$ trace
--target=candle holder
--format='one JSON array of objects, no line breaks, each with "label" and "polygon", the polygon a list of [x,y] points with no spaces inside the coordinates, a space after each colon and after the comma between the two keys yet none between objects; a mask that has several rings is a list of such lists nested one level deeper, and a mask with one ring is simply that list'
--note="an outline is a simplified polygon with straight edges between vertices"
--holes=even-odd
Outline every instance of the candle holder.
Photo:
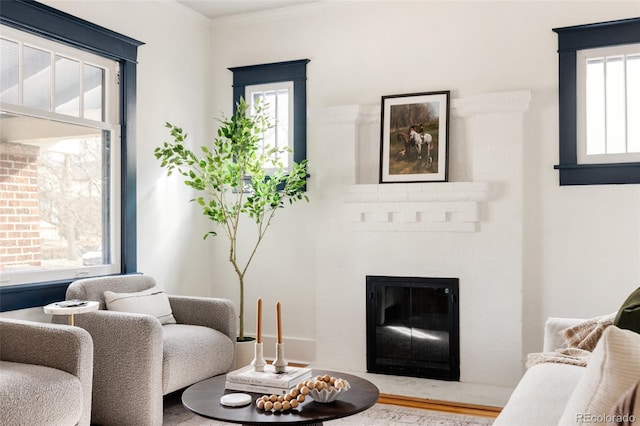
[{"label": "candle holder", "polygon": [[288,364],[284,357],[284,345],[281,343],[276,343],[276,356],[272,364],[275,368],[276,373],[282,373],[286,372],[286,367]]},{"label": "candle holder", "polygon": [[255,343],[254,350],[254,358],[250,365],[254,366],[254,371],[259,372],[264,372],[264,368],[266,364],[265,360],[263,356],[263,343]]}]

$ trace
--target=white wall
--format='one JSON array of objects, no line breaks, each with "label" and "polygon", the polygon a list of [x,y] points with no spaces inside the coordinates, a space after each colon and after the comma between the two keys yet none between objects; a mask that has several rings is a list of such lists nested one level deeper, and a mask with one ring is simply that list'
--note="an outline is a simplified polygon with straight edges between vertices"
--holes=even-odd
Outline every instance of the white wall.
[{"label": "white wall", "polygon": [[[524,120],[522,175],[506,182],[508,188],[521,188],[522,216],[509,219],[521,223],[521,282],[505,291],[523,295],[520,318],[506,316],[499,321],[476,318],[498,334],[505,323],[522,327],[521,350],[511,354],[510,365],[519,364],[524,353],[541,349],[543,320],[548,316],[593,316],[614,311],[629,292],[640,283],[640,190],[639,186],[559,187],[554,164],[558,162],[557,39],[551,28],[640,16],[638,1],[562,2],[439,2],[427,1],[331,2],[296,8],[285,14],[269,13],[216,22],[210,32],[207,21],[172,2],[46,1],[49,5],[145,42],[139,50],[137,143],[138,167],[138,228],[139,270],[153,275],[171,291],[187,294],[226,296],[237,300],[234,275],[226,260],[224,239],[203,242],[201,236],[209,227],[195,207],[185,202],[191,195],[177,179],[167,179],[153,157],[153,149],[168,137],[162,123],[169,120],[188,130],[193,144],[200,144],[211,135],[212,117],[231,110],[231,74],[227,67],[308,58],[308,106],[311,116],[326,108],[344,105],[376,105],[382,95],[450,89],[454,99],[494,92],[531,90],[531,103]],[[317,262],[318,242],[349,251],[370,241],[319,234],[316,225],[327,212],[322,202],[333,194],[322,186],[321,175],[347,185],[352,174],[344,170],[334,175],[324,159],[323,134],[311,125],[308,137],[311,178],[309,184],[310,205],[302,204],[280,211],[248,277],[248,301],[262,295],[267,307],[281,299],[285,318],[285,336],[299,344],[299,358],[306,358],[310,347],[327,359],[325,346],[337,335],[340,342],[354,342],[355,351],[360,351],[363,336],[349,334],[351,323],[339,324],[333,337],[317,331],[316,317],[332,317],[337,300],[341,309],[363,310],[359,300],[345,302],[341,293],[317,276],[331,266]],[[485,250],[497,253],[492,267],[499,276],[502,246],[492,233]],[[397,234],[372,243],[418,245]],[[265,333],[274,334],[272,309],[265,309]],[[515,382],[518,373],[510,368],[508,375],[492,380],[497,383]],[[474,364],[493,365],[487,350]],[[452,170],[452,179],[474,175]],[[499,310],[501,299],[484,301]],[[443,235],[439,237],[448,248],[451,237]],[[409,23],[416,23],[417,32],[407,31]],[[377,147],[379,142],[375,133],[369,142]],[[452,139],[452,146],[468,146]],[[250,311],[247,321],[250,326],[254,318]],[[346,281],[345,286],[361,284]]]},{"label": "white wall", "polygon": [[[522,192],[522,210],[516,220],[522,227],[520,282],[512,283],[522,295],[520,317],[504,317],[488,325],[498,334],[505,324],[515,323],[523,332],[518,358],[541,348],[543,320],[549,315],[592,316],[614,311],[630,291],[640,283],[638,261],[640,257],[640,190],[638,186],[560,187],[553,165],[558,163],[557,39],[551,28],[640,16],[639,2],[484,2],[383,1],[377,2],[333,2],[301,7],[284,14],[271,13],[213,22],[213,109],[230,111],[232,75],[226,67],[308,58],[308,108],[310,117],[328,107],[377,104],[383,95],[450,89],[455,99],[492,92],[531,90],[531,104],[525,118],[522,175],[506,182],[507,187]],[[326,134],[314,127],[309,129],[310,188],[311,204],[283,212],[276,221],[270,237],[255,266],[250,300],[259,295],[280,299],[297,320],[286,333],[292,337],[318,338],[316,353],[322,355],[330,337],[306,319],[310,311],[324,312],[330,317],[332,301],[343,303],[343,293],[323,292],[326,277],[314,258],[318,244],[330,244],[308,223],[318,223],[328,213],[321,203],[332,196],[319,178],[333,172],[323,158],[323,145],[339,142],[323,140]],[[403,244],[409,252],[420,245],[402,234],[375,241],[361,240],[342,234],[331,241],[337,251],[361,247],[369,251],[374,244]],[[497,252],[493,272],[499,277],[510,258],[500,258],[501,242],[492,238],[485,250]],[[216,262],[217,273],[227,280],[233,279],[223,257]],[[489,308],[495,310],[515,301],[496,297]],[[336,166],[337,180],[347,184],[351,174]],[[514,382],[518,375],[511,369],[509,376],[492,379],[497,383]],[[361,313],[363,301],[353,296],[347,305]],[[361,350],[363,336],[353,335],[355,351]],[[354,324],[346,323],[335,335],[344,336]],[[350,288],[360,282],[344,282],[345,293],[352,294]],[[478,365],[493,363],[485,352]],[[297,251],[289,248],[299,240],[303,243]],[[376,134],[369,142],[376,146],[379,142]],[[342,154],[339,149],[334,154],[338,163]],[[345,142],[345,152],[356,148]],[[513,161],[500,155],[495,161]],[[412,22],[419,31],[408,31]],[[256,270],[268,277],[259,280]],[[505,234],[503,244],[511,238]]]}]

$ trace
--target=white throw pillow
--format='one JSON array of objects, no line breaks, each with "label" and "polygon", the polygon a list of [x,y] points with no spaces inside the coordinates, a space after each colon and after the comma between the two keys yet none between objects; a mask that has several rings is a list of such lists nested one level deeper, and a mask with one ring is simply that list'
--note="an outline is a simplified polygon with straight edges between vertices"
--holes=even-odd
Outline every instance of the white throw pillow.
[{"label": "white throw pillow", "polygon": [[167,294],[162,290],[156,287],[151,288],[140,292],[122,293],[117,293],[110,291],[105,291],[104,295],[107,308],[109,310],[133,313],[138,313],[151,315],[156,317],[160,320],[161,324],[175,324],[176,321],[173,315]]},{"label": "white throw pillow", "polygon": [[615,326],[609,326],[604,332],[593,352],[584,373],[571,396],[558,425],[577,425],[597,423],[599,418],[604,418],[611,413],[616,403],[630,387],[640,379],[640,334],[627,330],[623,330]]}]

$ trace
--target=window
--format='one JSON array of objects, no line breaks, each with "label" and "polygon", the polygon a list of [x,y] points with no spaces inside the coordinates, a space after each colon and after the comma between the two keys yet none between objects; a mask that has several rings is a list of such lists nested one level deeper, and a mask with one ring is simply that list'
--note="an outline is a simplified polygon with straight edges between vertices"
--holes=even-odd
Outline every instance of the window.
[{"label": "window", "polygon": [[263,99],[268,105],[274,127],[271,131],[264,135],[263,146],[280,147],[288,146],[292,151],[288,157],[279,159],[284,166],[285,170],[294,162],[299,163],[306,158],[306,66],[308,59],[294,61],[230,68],[233,73],[233,89],[234,113],[236,108],[236,104],[242,96],[251,106],[257,99]]},{"label": "window", "polygon": [[580,50],[577,55],[578,111],[578,163],[610,163],[640,161],[640,121],[636,118],[640,116],[640,44],[605,48]]},{"label": "window", "polygon": [[119,67],[117,62],[3,26],[0,37],[2,55],[0,59],[0,176],[3,182],[4,203],[0,218],[4,228],[0,234],[0,273],[5,284],[19,284],[75,278],[87,275],[102,275],[120,272],[119,222],[120,216],[117,194],[120,158],[117,77]]},{"label": "window", "polygon": [[559,142],[560,164],[554,167],[560,172],[560,185],[640,183],[640,123],[637,119],[640,115],[640,17],[625,20],[553,29],[558,34],[559,56]]},{"label": "window", "polygon": [[135,84],[137,47],[142,43],[35,2],[15,0],[4,1],[0,13],[0,184],[3,190],[0,205],[0,311],[43,305],[63,298],[68,284],[78,277],[136,272],[135,159],[134,155],[135,115]]},{"label": "window", "polygon": [[262,137],[262,151],[267,150],[269,148],[279,148],[281,153],[288,149],[288,154],[283,154],[273,160],[282,164],[285,171],[289,172],[293,159],[293,153],[294,149],[293,138],[294,119],[293,116],[293,82],[282,82],[262,85],[253,85],[245,87],[245,97],[248,103],[252,108],[259,101],[266,105],[268,117],[272,127]]}]

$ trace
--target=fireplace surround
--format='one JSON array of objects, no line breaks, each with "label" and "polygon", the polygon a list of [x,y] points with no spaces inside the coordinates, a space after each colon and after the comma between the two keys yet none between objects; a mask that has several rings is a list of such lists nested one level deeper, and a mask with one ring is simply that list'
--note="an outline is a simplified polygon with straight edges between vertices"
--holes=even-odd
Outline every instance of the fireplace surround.
[{"label": "fireplace surround", "polygon": [[[522,338],[523,314],[522,298],[524,277],[536,274],[523,274],[523,241],[527,233],[521,222],[524,207],[522,186],[524,153],[528,152],[525,133],[536,121],[526,117],[531,93],[525,91],[484,93],[452,98],[451,104],[451,150],[449,183],[378,184],[380,115],[380,104],[340,105],[310,109],[309,129],[322,144],[313,144],[315,163],[327,166],[317,168],[313,182],[319,192],[314,221],[306,220],[299,228],[312,231],[309,250],[316,253],[295,269],[306,273],[312,268],[316,279],[314,308],[310,310],[301,300],[299,315],[315,310],[315,341],[296,340],[309,356],[298,355],[297,359],[311,359],[318,365],[337,366],[345,370],[366,371],[367,360],[365,276],[370,275],[421,277],[458,277],[460,284],[460,382],[513,386],[522,376],[523,342]],[[299,296],[308,288],[296,285]],[[332,315],[327,315],[324,306],[332,306]],[[295,353],[289,342],[289,356]],[[496,333],[495,324],[500,324],[500,333]],[[346,323],[350,332],[342,333]]]},{"label": "fireplace surround", "polygon": [[366,276],[367,357],[367,372],[455,381],[459,381],[460,374],[459,359],[459,339],[458,278],[437,278]]}]

